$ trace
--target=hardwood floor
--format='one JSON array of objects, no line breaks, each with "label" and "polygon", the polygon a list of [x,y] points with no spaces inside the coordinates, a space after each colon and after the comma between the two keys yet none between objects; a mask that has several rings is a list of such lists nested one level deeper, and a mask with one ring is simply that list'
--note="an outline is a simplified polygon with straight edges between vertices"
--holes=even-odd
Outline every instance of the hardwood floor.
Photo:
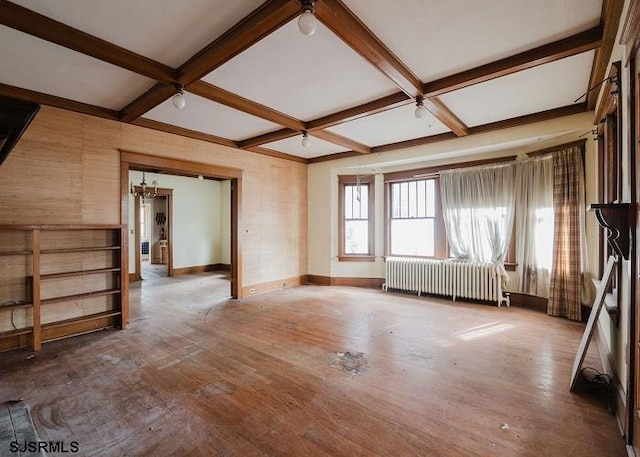
[{"label": "hardwood floor", "polygon": [[[42,440],[77,442],[81,455],[94,456],[278,456],[352,456],[357,455],[416,456],[626,456],[626,452],[614,419],[600,400],[568,391],[571,366],[584,326],[525,309],[496,307],[344,287],[301,286],[239,301],[228,300],[228,282],[218,274],[200,274],[152,281],[131,289],[131,326],[126,331],[105,331],[44,345],[39,355],[20,350],[0,355],[0,401],[24,398]],[[584,365],[599,366],[592,348]]]},{"label": "hardwood floor", "polygon": [[144,280],[153,279],[168,277],[167,264],[153,264],[148,261],[141,261],[141,267],[142,279]]}]

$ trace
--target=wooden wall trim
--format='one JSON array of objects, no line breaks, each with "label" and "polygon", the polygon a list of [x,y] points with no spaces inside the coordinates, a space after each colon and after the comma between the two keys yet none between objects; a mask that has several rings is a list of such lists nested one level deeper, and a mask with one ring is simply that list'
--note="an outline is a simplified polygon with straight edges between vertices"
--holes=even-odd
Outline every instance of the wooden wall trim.
[{"label": "wooden wall trim", "polygon": [[[129,165],[121,160],[120,167],[121,184],[120,189],[120,223],[122,228],[121,233],[121,247],[120,251],[121,261],[121,302],[121,314],[119,318],[119,329],[126,329],[129,322],[129,287],[130,283],[129,266],[129,230],[128,226],[129,214]],[[139,270],[135,273],[139,276]],[[126,177],[126,179],[121,178]]]},{"label": "wooden wall trim", "polygon": [[510,299],[509,303],[512,306],[520,307],[533,310],[547,314],[548,299],[543,297],[538,296],[524,293],[516,292],[508,292]]},{"label": "wooden wall trim", "polygon": [[527,153],[528,157],[535,157],[543,155],[560,151],[560,150],[570,148],[575,146],[584,148],[587,140],[585,139],[578,140],[553,146],[546,148],[534,151]]},{"label": "wooden wall trim", "polygon": [[441,171],[486,165],[500,164],[515,161],[517,157],[516,155],[511,155],[509,156],[461,162],[440,165],[440,166],[425,167],[421,168],[387,173],[384,174],[384,181],[389,182],[402,181],[416,179],[425,175],[435,175]]},{"label": "wooden wall trim", "polygon": [[600,326],[596,325],[594,337],[603,369],[603,372],[611,376],[615,403],[614,405],[616,418],[621,436],[625,436],[625,431],[628,413],[627,410],[627,397],[618,376],[614,358],[602,336]]},{"label": "wooden wall trim", "polygon": [[640,31],[640,1],[636,0],[632,0],[629,7],[622,30],[620,41],[620,43],[626,47],[625,52],[625,64],[630,61],[631,56],[636,56],[640,48],[640,34],[637,33]]},{"label": "wooden wall trim", "polygon": [[[605,74],[613,51],[622,13],[624,6],[624,0],[604,0],[602,5],[601,24],[603,28],[602,37],[602,43],[595,53],[591,76],[588,87],[592,87],[605,78]],[[597,100],[601,91],[593,90],[587,96],[587,102],[589,111],[595,109]]]},{"label": "wooden wall trim", "polygon": [[306,275],[292,277],[256,284],[246,286],[242,287],[242,297],[245,298],[250,296],[263,294],[291,287],[298,286],[305,283],[306,279]]},{"label": "wooden wall trim", "polygon": [[366,288],[381,289],[384,282],[384,278],[373,278],[351,277],[334,277],[318,275],[308,274],[304,283],[322,286],[340,286],[359,287]]},{"label": "wooden wall trim", "polygon": [[228,264],[221,264],[214,264],[200,265],[187,267],[173,268],[173,276],[185,275],[199,273],[224,270],[225,271],[230,271],[231,266]]},{"label": "wooden wall trim", "polygon": [[[154,171],[161,171],[181,175],[202,176],[210,178],[231,179],[231,294],[233,298],[242,298],[242,250],[240,232],[242,225],[242,170],[234,168],[203,163],[150,155],[120,149],[121,171],[121,222],[125,227],[125,232],[128,233],[129,177],[129,169],[136,169]],[[123,272],[123,279],[129,284],[128,266]],[[173,268],[170,262],[169,267]],[[128,239],[128,235],[123,240]]]},{"label": "wooden wall trim", "polygon": [[156,156],[150,154],[131,151],[123,149],[119,149],[122,161],[135,164],[137,169],[141,167],[145,168],[149,171],[160,170],[174,172],[179,175],[189,174],[194,177],[201,175],[205,177],[220,179],[229,179],[242,177],[243,170],[236,168],[206,164],[206,163]]}]

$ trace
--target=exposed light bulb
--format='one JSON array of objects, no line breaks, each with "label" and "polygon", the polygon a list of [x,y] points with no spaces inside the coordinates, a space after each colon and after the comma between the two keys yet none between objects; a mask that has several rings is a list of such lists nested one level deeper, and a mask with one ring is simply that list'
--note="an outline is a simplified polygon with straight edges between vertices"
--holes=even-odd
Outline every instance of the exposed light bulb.
[{"label": "exposed light bulb", "polygon": [[174,107],[179,110],[183,109],[186,105],[186,98],[184,94],[183,88],[179,88],[181,89],[178,89],[178,93],[173,96],[171,100]]},{"label": "exposed light bulb", "polygon": [[314,34],[316,30],[317,26],[317,22],[316,18],[314,14],[314,0],[304,0],[302,7],[302,13],[298,19],[298,26],[300,30],[303,34],[308,36]]},{"label": "exposed light bulb", "polygon": [[306,148],[310,146],[311,142],[307,132],[304,132],[303,135],[302,141],[301,143],[304,148]]},{"label": "exposed light bulb", "polygon": [[425,117],[428,113],[428,111],[424,106],[421,101],[419,101],[416,108],[414,114],[416,118],[421,119]]}]

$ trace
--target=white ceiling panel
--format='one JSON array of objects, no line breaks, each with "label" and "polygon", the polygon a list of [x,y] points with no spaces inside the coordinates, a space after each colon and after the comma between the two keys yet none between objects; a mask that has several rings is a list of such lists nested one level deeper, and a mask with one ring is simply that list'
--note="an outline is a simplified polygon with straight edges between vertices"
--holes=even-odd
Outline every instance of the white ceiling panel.
[{"label": "white ceiling panel", "polygon": [[297,20],[293,20],[280,29],[203,78],[207,82],[302,120],[309,120],[370,101],[397,92],[399,88],[335,36],[331,31],[320,23],[314,35],[304,36],[298,29]]},{"label": "white ceiling panel", "polygon": [[312,136],[310,136],[310,144],[306,149],[301,145],[302,135],[298,135],[293,137],[262,145],[266,148],[306,158],[312,158],[330,154],[349,151],[349,149],[333,144]]},{"label": "white ceiling panel", "polygon": [[186,105],[182,110],[176,109],[172,104],[170,99],[144,114],[145,118],[185,128],[196,131],[210,134],[233,140],[239,140],[276,130],[282,127],[276,124],[233,109],[185,91]]},{"label": "white ceiling panel", "polygon": [[15,3],[70,26],[174,68],[179,66],[263,3],[256,0],[210,0],[206,1],[198,0],[97,0],[83,1],[61,0],[13,0]]},{"label": "white ceiling panel", "polygon": [[585,92],[588,85],[594,50],[575,56],[496,79],[443,95],[439,98],[468,126],[475,126],[573,104],[575,99]]},{"label": "white ceiling panel", "polygon": [[59,46],[0,25],[0,79],[1,83],[110,109],[119,110],[153,85],[155,81]]},{"label": "white ceiling panel", "polygon": [[417,119],[414,114],[415,104],[411,103],[403,106],[334,126],[327,129],[338,134],[371,146],[393,143],[405,140],[434,135],[451,131],[430,113],[422,119]]},{"label": "white ceiling panel", "polygon": [[459,0],[436,1],[424,0],[344,0],[348,7],[419,77],[426,82],[501,59],[532,48],[558,40],[598,25],[602,6],[602,0],[490,0],[483,1]]}]

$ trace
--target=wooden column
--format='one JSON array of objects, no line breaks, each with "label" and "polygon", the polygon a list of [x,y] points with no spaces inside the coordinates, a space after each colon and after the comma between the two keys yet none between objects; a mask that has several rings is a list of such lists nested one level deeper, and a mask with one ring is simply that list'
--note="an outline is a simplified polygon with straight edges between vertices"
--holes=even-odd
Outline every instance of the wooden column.
[{"label": "wooden column", "polygon": [[36,351],[41,351],[41,321],[40,298],[40,233],[40,229],[34,229],[32,232],[33,237],[32,244],[32,269],[33,273],[32,290],[32,300],[33,350]]}]

